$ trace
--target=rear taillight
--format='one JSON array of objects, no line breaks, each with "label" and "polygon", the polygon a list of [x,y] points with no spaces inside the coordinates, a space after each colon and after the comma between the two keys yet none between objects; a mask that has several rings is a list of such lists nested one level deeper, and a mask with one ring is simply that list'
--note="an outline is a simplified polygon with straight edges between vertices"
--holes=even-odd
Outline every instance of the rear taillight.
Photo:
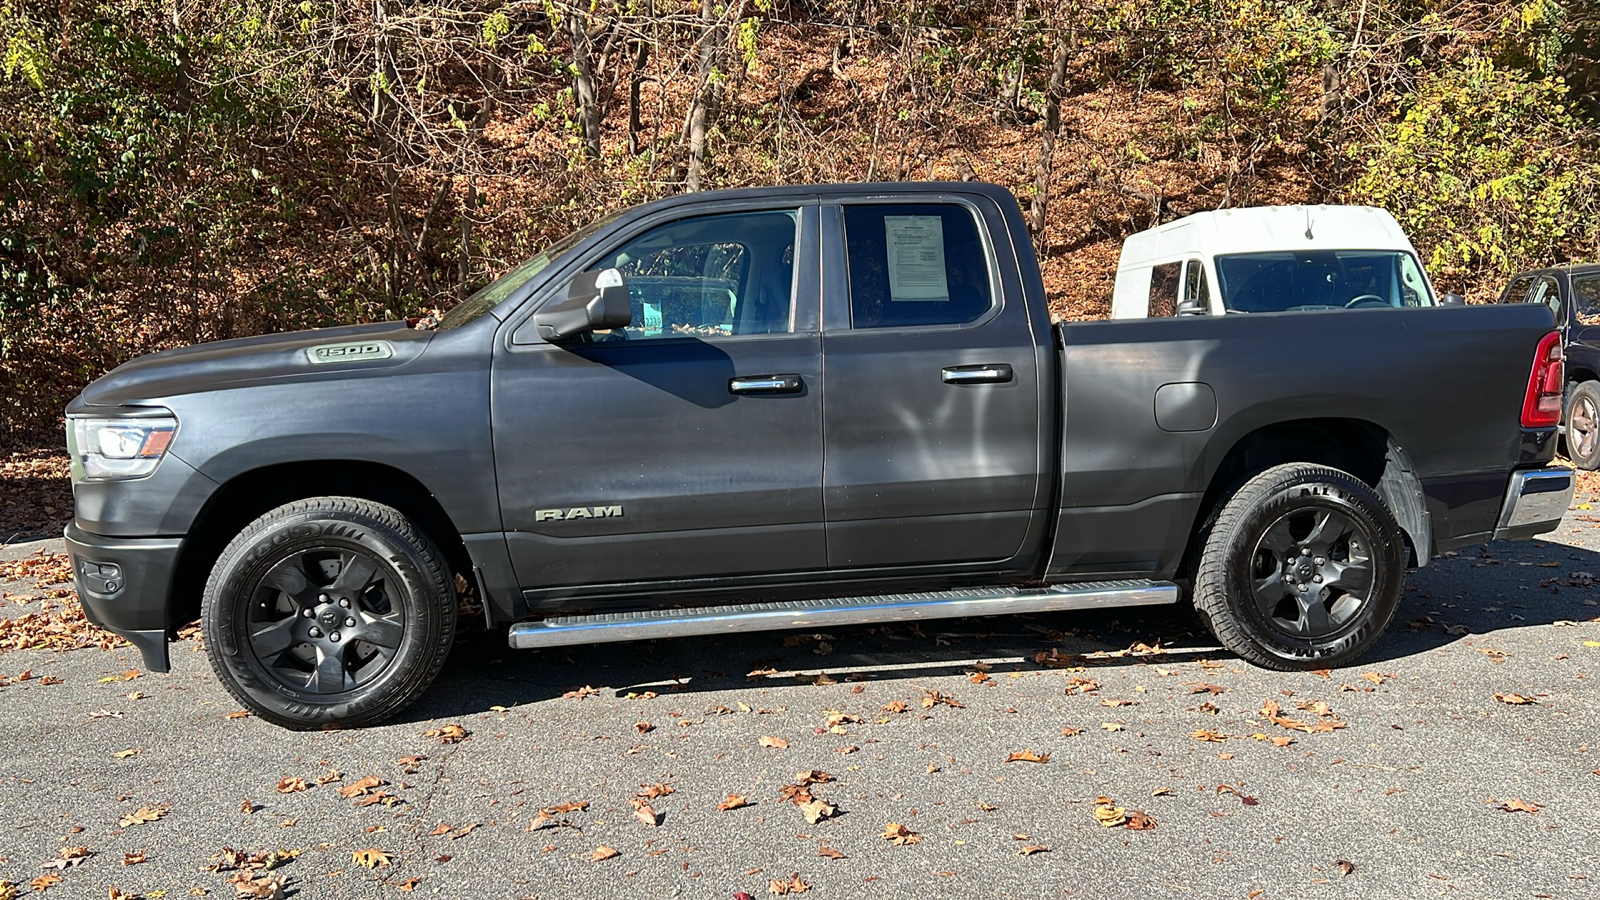
[{"label": "rear taillight", "polygon": [[1524,427],[1550,427],[1559,424],[1562,412],[1564,380],[1563,352],[1559,333],[1553,331],[1540,341],[1529,380],[1520,421]]}]

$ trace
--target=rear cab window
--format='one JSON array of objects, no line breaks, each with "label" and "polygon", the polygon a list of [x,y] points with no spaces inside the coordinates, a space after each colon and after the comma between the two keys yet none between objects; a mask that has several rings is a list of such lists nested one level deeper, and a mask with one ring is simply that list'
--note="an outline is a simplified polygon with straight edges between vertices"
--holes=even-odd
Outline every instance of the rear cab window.
[{"label": "rear cab window", "polygon": [[856,204],[843,206],[850,304],[851,326],[858,329],[966,325],[983,318],[996,304],[986,247],[973,211],[957,203],[921,203],[917,204]]}]

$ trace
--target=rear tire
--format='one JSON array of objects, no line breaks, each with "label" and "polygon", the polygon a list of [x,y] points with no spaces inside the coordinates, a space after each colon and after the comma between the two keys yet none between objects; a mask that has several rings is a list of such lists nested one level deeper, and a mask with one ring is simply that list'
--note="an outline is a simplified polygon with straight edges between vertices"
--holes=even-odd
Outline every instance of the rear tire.
[{"label": "rear tire", "polygon": [[1600,467],[1600,382],[1591,380],[1582,382],[1573,390],[1568,402],[1564,429],[1567,454],[1577,468],[1592,471]]},{"label": "rear tire", "polygon": [[1373,645],[1396,613],[1403,585],[1406,551],[1399,525],[1371,488],[1348,473],[1327,466],[1293,463],[1271,468],[1249,480],[1225,503],[1206,532],[1195,580],[1194,604],[1221,644],[1247,661],[1268,668],[1287,670],[1338,666],[1353,661]]},{"label": "rear tire", "polygon": [[230,542],[216,562],[203,594],[201,618],[208,654],[221,683],[257,716],[290,729],[372,725],[398,713],[424,693],[444,664],[455,633],[457,600],[443,555],[422,531],[391,507],[356,498],[318,497],[281,506],[255,520]]}]

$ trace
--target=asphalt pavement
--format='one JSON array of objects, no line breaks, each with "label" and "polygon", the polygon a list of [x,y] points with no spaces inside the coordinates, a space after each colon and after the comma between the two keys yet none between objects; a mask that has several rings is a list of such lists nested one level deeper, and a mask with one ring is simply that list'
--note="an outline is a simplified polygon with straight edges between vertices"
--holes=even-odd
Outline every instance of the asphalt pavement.
[{"label": "asphalt pavement", "polygon": [[[503,633],[469,632],[425,700],[383,727],[305,734],[236,714],[194,638],[174,645],[172,675],[146,674],[132,649],[0,652],[0,877],[44,898],[236,896],[240,878],[282,878],[282,896],[333,898],[437,894],[471,898],[758,897],[785,891],[819,897],[1600,898],[1600,512],[1577,508],[1551,539],[1467,549],[1409,576],[1401,613],[1378,649],[1356,666],[1322,673],[1277,673],[1254,668],[1217,648],[1181,610],[1132,610],[833,629],[825,635],[776,633],[519,652],[506,649]],[[0,546],[0,560],[61,548],[47,541]]]}]

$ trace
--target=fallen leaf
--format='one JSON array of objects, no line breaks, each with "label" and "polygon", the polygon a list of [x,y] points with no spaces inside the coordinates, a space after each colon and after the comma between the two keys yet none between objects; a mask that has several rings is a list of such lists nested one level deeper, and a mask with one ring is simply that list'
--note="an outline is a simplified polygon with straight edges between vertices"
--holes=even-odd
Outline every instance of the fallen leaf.
[{"label": "fallen leaf", "polygon": [[1330,678],[1332,673],[1330,669],[1323,668],[1319,669],[1311,670],[1311,673],[1319,677],[1326,679]]},{"label": "fallen leaf", "polygon": [[729,811],[745,807],[751,804],[747,797],[742,795],[728,794],[725,800],[717,804],[718,810]]},{"label": "fallen leaf", "polygon": [[1094,680],[1078,676],[1074,676],[1068,680],[1064,693],[1070,695],[1091,693],[1099,690],[1100,684]]},{"label": "fallen leaf", "polygon": [[123,816],[119,821],[120,827],[129,827],[133,825],[144,824],[157,821],[166,815],[169,808],[160,806],[144,806],[133,812]]},{"label": "fallen leaf", "polygon": [[245,799],[241,801],[240,812],[246,815],[252,814],[259,809],[262,808],[246,797]]},{"label": "fallen leaf", "polygon": [[437,728],[428,730],[423,733],[423,737],[439,738],[442,744],[455,744],[465,740],[470,736],[470,731],[458,724],[447,724]]},{"label": "fallen leaf", "polygon": [[822,819],[833,816],[837,812],[837,807],[819,798],[814,798],[808,801],[797,804],[809,824],[815,824]]},{"label": "fallen leaf", "polygon": [[1336,865],[1340,870],[1342,875],[1347,876],[1351,874],[1356,868],[1354,864],[1347,860],[1340,859],[1336,861]]},{"label": "fallen leaf", "polygon": [[1534,814],[1540,811],[1541,805],[1537,803],[1517,798],[1500,805],[1499,808],[1508,812],[1525,812],[1530,814]]},{"label": "fallen leaf", "polygon": [[923,689],[920,704],[923,709],[930,709],[937,705],[944,705],[954,708],[965,708],[964,704],[952,697],[936,690]]},{"label": "fallen leaf", "polygon": [[1228,735],[1211,729],[1198,729],[1190,732],[1190,736],[1197,741],[1210,742],[1223,742],[1228,739]]},{"label": "fallen leaf", "polygon": [[225,719],[240,719],[249,717],[253,714],[247,710],[238,710],[229,713],[224,716]]},{"label": "fallen leaf", "polygon": [[608,846],[601,845],[592,852],[590,857],[592,861],[600,861],[614,858],[620,855],[620,851]]},{"label": "fallen leaf", "polygon": [[654,730],[655,726],[648,722],[643,721],[635,723],[634,727],[637,732],[641,734],[644,734]]},{"label": "fallen leaf", "polygon": [[1150,830],[1156,827],[1156,821],[1141,810],[1127,810],[1125,826],[1132,830]]},{"label": "fallen leaf", "polygon": [[1039,853],[1048,852],[1049,848],[1043,845],[1026,845],[1018,850],[1016,855],[1021,856],[1030,856]]},{"label": "fallen leaf", "polygon": [[32,888],[39,891],[44,891],[61,883],[61,878],[53,873],[47,873],[31,880],[29,883]]},{"label": "fallen leaf", "polygon": [[123,759],[132,757],[140,753],[143,748],[130,748],[112,753],[112,758],[117,759]]},{"label": "fallen leaf", "polygon": [[897,845],[915,844],[922,842],[922,836],[899,823],[890,822],[886,825],[881,837]]},{"label": "fallen leaf", "polygon": [[396,888],[403,892],[413,892],[417,886],[421,883],[421,879],[417,877],[411,877],[402,881],[393,883]]},{"label": "fallen leaf", "polygon": [[770,736],[762,736],[759,740],[760,746],[764,747],[782,749],[787,748],[790,743],[786,740],[778,737]]},{"label": "fallen leaf", "polygon": [[1493,693],[1493,698],[1502,703],[1512,705],[1533,705],[1539,703],[1536,699],[1517,693],[1497,693]]},{"label": "fallen leaf", "polygon": [[1104,827],[1117,827],[1126,824],[1127,820],[1124,808],[1115,806],[1113,802],[1107,798],[1101,797],[1093,809],[1093,815],[1096,821]]},{"label": "fallen leaf", "polygon": [[340,796],[348,799],[362,796],[371,793],[375,788],[389,784],[386,781],[375,775],[370,775],[337,790]]},{"label": "fallen leaf", "polygon": [[141,850],[136,852],[125,853],[122,860],[122,865],[127,866],[137,865],[146,861],[148,857],[146,851]]},{"label": "fallen leaf", "polygon": [[1101,729],[1111,732],[1119,732],[1125,730],[1125,726],[1121,723],[1115,722],[1106,722],[1101,725]]},{"label": "fallen leaf", "polygon": [[352,862],[370,869],[389,866],[392,862],[392,856],[384,851],[374,848],[369,848],[352,852]]},{"label": "fallen leaf", "polygon": [[658,783],[644,786],[643,785],[638,795],[647,799],[656,799],[660,797],[672,794],[676,792],[675,788],[664,783]]},{"label": "fallen leaf", "polygon": [[1126,699],[1121,699],[1105,698],[1100,701],[1100,705],[1110,707],[1122,707],[1126,706],[1137,705],[1138,701]]},{"label": "fallen leaf", "polygon": [[823,846],[819,848],[818,856],[833,859],[841,859],[846,858],[846,854],[835,848],[827,846]]},{"label": "fallen leaf", "polygon": [[811,885],[801,879],[797,873],[793,873],[790,879],[786,880],[780,879],[769,879],[769,893],[780,896],[809,891]]},{"label": "fallen leaf", "polygon": [[280,780],[276,787],[277,792],[286,794],[296,792],[301,792],[308,789],[308,784],[303,778],[295,777],[285,777]]},{"label": "fallen leaf", "polygon": [[652,827],[658,827],[661,820],[659,815],[647,801],[640,799],[635,799],[631,801],[634,808],[635,817],[643,823]]},{"label": "fallen leaf", "polygon": [[565,692],[562,696],[565,699],[575,699],[580,700],[586,697],[599,694],[599,690],[586,684],[585,686]]},{"label": "fallen leaf", "polygon": [[1064,736],[1075,736],[1082,733],[1084,729],[1070,726],[1066,726],[1061,729],[1061,734]]},{"label": "fallen leaf", "polygon": [[1050,757],[1050,753],[1037,754],[1029,748],[1022,751],[1015,751],[1010,753],[1004,762],[1023,761],[1037,763],[1047,763]]}]

